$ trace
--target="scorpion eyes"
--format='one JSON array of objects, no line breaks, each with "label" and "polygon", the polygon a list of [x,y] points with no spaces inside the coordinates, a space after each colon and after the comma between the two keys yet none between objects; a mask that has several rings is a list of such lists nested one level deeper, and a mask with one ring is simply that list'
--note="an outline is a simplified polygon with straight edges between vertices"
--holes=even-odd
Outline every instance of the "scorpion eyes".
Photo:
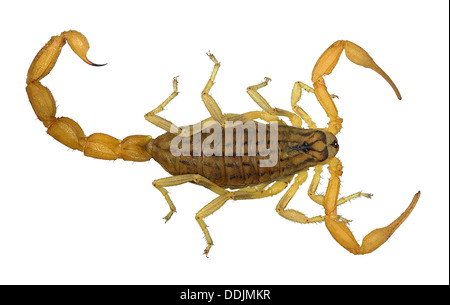
[{"label": "scorpion eyes", "polygon": [[334,140],[331,144],[331,146],[337,149],[339,148],[339,146],[336,140]]},{"label": "scorpion eyes", "polygon": [[309,144],[305,142],[305,143],[302,144],[304,145],[299,146],[299,150],[300,150],[305,153],[306,153],[311,150],[311,148]]}]

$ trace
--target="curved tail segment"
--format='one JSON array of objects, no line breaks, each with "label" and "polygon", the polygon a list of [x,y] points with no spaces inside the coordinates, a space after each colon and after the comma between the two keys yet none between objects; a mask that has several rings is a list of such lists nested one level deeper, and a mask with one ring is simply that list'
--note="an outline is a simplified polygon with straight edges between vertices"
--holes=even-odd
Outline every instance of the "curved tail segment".
[{"label": "curved tail segment", "polygon": [[92,66],[102,66],[91,62],[86,56],[89,46],[87,39],[81,33],[72,30],[64,32],[59,36],[53,36],[49,41],[39,52],[34,59],[29,69],[26,82],[27,84],[26,90],[31,104],[39,120],[48,128],[47,133],[63,144],[73,149],[83,151],[86,156],[101,159],[110,160],[121,159],[129,161],[147,161],[151,159],[151,152],[150,145],[153,140],[150,136],[142,135],[134,135],[127,137],[122,141],[111,136],[101,133],[96,133],[89,136],[85,135],[82,129],[76,122],[69,118],[65,117],[56,118],[56,104],[52,94],[49,89],[42,85],[40,81],[50,73],[56,62],[63,46],[68,42],[73,51],[85,62]]}]

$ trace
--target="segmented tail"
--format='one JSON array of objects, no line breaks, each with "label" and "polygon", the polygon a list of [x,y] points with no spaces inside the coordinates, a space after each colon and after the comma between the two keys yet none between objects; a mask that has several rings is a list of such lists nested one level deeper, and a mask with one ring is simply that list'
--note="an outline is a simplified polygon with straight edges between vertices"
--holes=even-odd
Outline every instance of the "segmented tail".
[{"label": "segmented tail", "polygon": [[151,159],[151,146],[152,138],[147,135],[133,135],[120,140],[106,134],[100,133],[95,133],[89,136],[85,135],[81,127],[72,119],[65,117],[56,118],[56,104],[52,94],[49,89],[41,84],[40,80],[50,73],[58,58],[62,48],[67,41],[74,52],[84,61],[92,66],[102,66],[91,62],[86,56],[89,46],[87,39],[81,33],[72,30],[64,32],[59,36],[53,36],[49,41],[38,53],[34,59],[29,69],[26,82],[27,84],[26,90],[31,104],[39,120],[48,128],[47,133],[63,144],[73,149],[80,150],[87,156],[100,159],[110,160],[121,159],[129,161],[147,161]]}]

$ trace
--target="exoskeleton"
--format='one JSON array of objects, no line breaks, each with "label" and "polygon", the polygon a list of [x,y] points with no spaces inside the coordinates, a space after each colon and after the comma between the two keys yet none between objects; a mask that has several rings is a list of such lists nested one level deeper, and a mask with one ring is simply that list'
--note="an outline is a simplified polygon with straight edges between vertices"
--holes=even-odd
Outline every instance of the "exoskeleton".
[{"label": "exoskeleton", "polygon": [[[330,46],[319,58],[312,72],[313,88],[301,82],[295,82],[291,99],[292,111],[272,107],[257,90],[267,85],[270,79],[266,78],[262,83],[248,87],[247,92],[261,109],[241,114],[223,114],[210,93],[220,64],[212,54],[206,53],[214,64],[213,71],[201,95],[203,101],[211,116],[203,121],[191,126],[179,127],[158,115],[177,94],[177,78],[173,78],[173,92],[163,103],[145,115],[146,120],[167,131],[155,139],[147,135],[133,135],[121,140],[98,132],[86,137],[80,126],[70,118],[56,116],[56,105],[50,90],[42,85],[41,81],[53,68],[64,45],[67,41],[74,52],[89,65],[98,66],[87,59],[86,54],[89,48],[88,40],[78,31],[68,31],[54,37],[38,52],[29,69],[26,89],[31,104],[38,118],[45,126],[49,135],[70,148],[82,151],[86,156],[108,160],[120,159],[139,162],[154,159],[172,176],[156,180],[152,183],[163,195],[171,209],[164,219],[168,222],[176,209],[165,188],[189,182],[201,185],[216,193],[217,197],[201,209],[195,216],[206,238],[207,244],[204,254],[208,254],[213,243],[204,219],[219,209],[229,200],[256,199],[275,195],[288,188],[276,207],[276,211],[284,218],[300,223],[324,222],[329,231],[336,241],[353,254],[364,254],[372,252],[384,243],[412,212],[420,196],[418,192],[406,210],[388,226],[370,232],[359,245],[347,225],[348,220],[338,215],[337,206],[360,196],[370,198],[371,194],[359,192],[349,196],[338,198],[342,168],[341,162],[336,157],[339,148],[336,136],[343,125],[333,100],[335,96],[328,93],[323,76],[331,73],[344,50],[347,57],[356,64],[376,71],[390,84],[400,100],[401,95],[389,76],[376,64],[366,51],[352,42],[339,40]],[[313,201],[324,207],[325,215],[309,217],[298,211],[286,207],[298,189],[307,180],[307,170],[312,167],[316,170],[307,194]],[[318,128],[311,118],[298,104],[303,90],[314,94],[329,118],[328,128]],[[327,189],[324,196],[317,193],[321,172],[326,164],[330,173]],[[235,126],[246,126],[241,130]],[[304,122],[309,128],[302,128]]]}]

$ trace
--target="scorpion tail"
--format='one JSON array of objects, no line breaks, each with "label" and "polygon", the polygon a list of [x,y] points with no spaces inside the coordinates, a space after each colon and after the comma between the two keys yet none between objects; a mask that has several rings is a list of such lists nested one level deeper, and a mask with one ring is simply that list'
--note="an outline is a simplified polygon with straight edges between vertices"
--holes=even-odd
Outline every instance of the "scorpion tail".
[{"label": "scorpion tail", "polygon": [[67,41],[75,53],[84,61],[90,65],[95,66],[102,66],[91,62],[86,56],[89,46],[87,39],[80,33],[76,31],[67,31],[58,36],[53,36],[50,40],[39,52],[34,59],[29,69],[26,82],[27,84],[26,90],[31,104],[39,120],[43,122],[44,126],[48,128],[47,133],[63,144],[73,149],[83,151],[85,155],[90,157],[108,160],[122,159],[130,161],[147,161],[151,159],[151,144],[153,140],[150,136],[142,135],[133,135],[121,140],[102,133],[96,133],[89,136],[85,135],[81,127],[72,119],[65,117],[56,118],[56,103],[50,90],[41,84],[40,80],[50,73],[58,58],[62,48]]}]

